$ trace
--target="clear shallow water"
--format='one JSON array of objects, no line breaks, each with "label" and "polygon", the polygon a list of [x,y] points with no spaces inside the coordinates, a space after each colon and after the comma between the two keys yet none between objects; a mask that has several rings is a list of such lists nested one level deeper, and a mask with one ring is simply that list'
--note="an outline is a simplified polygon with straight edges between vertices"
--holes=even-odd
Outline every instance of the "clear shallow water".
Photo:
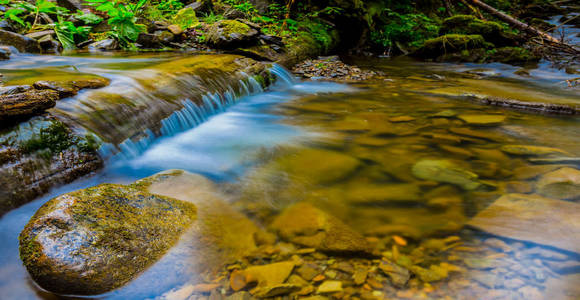
[{"label": "clear shallow water", "polygon": [[[564,89],[560,82],[568,76],[542,66],[531,79],[513,75],[514,67],[502,65],[445,65],[380,61],[358,61],[385,71],[392,80],[348,85],[320,82],[297,82],[287,78],[267,91],[236,99],[235,103],[212,115],[192,129],[179,131],[153,139],[136,153],[122,152],[109,158],[104,170],[94,176],[54,190],[48,195],[12,211],[0,218],[0,254],[0,294],[7,299],[33,299],[54,297],[35,289],[18,257],[17,236],[32,214],[45,202],[56,195],[105,182],[128,183],[166,169],[178,168],[203,174],[220,182],[233,182],[236,191],[231,196],[238,206],[258,217],[261,210],[273,215],[287,205],[301,200],[312,202],[367,236],[379,240],[385,252],[392,251],[390,237],[394,233],[409,240],[409,247],[399,249],[401,255],[415,259],[425,259],[413,251],[434,238],[447,238],[452,250],[439,252],[428,257],[429,261],[459,265],[465,271],[451,274],[448,280],[433,283],[435,296],[471,299],[497,295],[511,299],[534,299],[523,292],[559,299],[569,296],[573,299],[578,270],[574,268],[561,272],[554,267],[554,262],[578,263],[578,254],[503,238],[511,251],[498,251],[489,236],[462,229],[465,222],[503,194],[516,191],[526,194],[536,193],[537,177],[515,179],[514,174],[525,177],[531,171],[524,169],[534,165],[525,157],[507,155],[498,150],[502,145],[521,144],[556,147],[580,157],[579,120],[573,117],[544,116],[477,105],[465,100],[450,87],[468,91],[508,83],[503,90],[510,95],[526,90],[533,96],[552,95],[570,102],[578,101],[578,91]],[[138,278],[119,290],[97,298],[138,299],[158,296],[199,276],[187,263],[187,257],[196,255],[178,246]],[[472,191],[465,191],[452,184],[417,179],[410,170],[417,161],[434,158],[456,161],[463,169],[472,171],[497,188]],[[317,172],[309,150],[339,152],[338,165],[345,156],[358,160],[357,167],[330,181],[318,181],[327,174]],[[486,114],[506,116],[505,121],[488,127],[470,126],[456,117],[432,117],[449,109],[459,114]],[[416,197],[391,198],[376,187],[394,186],[420,190]],[[425,292],[425,287],[419,284],[405,294],[385,288],[384,293],[402,298]],[[452,133],[454,128],[468,128],[487,135],[484,139]],[[432,202],[436,189],[443,189],[447,203]],[[58,58],[50,64],[62,66],[77,63],[74,59]],[[130,76],[119,70],[119,81]],[[116,61],[108,61],[107,74]],[[143,58],[143,64],[155,64],[148,58]],[[547,251],[554,251],[557,259],[550,258]],[[321,155],[320,160],[331,160],[330,156]]]}]

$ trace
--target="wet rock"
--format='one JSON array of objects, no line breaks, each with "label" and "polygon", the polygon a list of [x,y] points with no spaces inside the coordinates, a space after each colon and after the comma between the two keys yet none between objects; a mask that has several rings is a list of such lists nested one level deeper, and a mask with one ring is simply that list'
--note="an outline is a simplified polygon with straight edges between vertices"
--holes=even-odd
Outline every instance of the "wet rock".
[{"label": "wet rock", "polygon": [[10,59],[11,51],[8,49],[0,48],[0,60],[6,60]]},{"label": "wet rock", "polygon": [[180,35],[184,32],[183,31],[179,25],[174,24],[169,26],[168,27],[167,29],[174,35]]},{"label": "wet rock", "polygon": [[580,197],[580,170],[574,168],[566,167],[543,175],[540,177],[536,185],[537,193],[546,197],[558,199],[575,199]]},{"label": "wet rock", "polygon": [[335,182],[345,178],[356,170],[360,166],[360,161],[353,157],[334,151],[311,148],[301,150],[294,154],[284,156],[275,162],[280,169],[287,172],[289,175],[301,178],[307,182],[313,184],[325,184]]},{"label": "wet rock", "polygon": [[546,245],[574,252],[580,252],[580,222],[576,216],[580,211],[580,206],[576,203],[546,198],[537,195],[519,194],[506,194],[498,199],[468,222],[469,225],[494,235]]},{"label": "wet rock", "polygon": [[93,50],[110,51],[119,49],[119,45],[117,41],[114,39],[105,39],[100,41],[99,41],[89,44],[88,47],[89,50]]},{"label": "wet rock", "polygon": [[136,182],[134,185],[147,190],[148,192],[193,203],[197,208],[197,217],[191,232],[187,234],[194,242],[195,248],[190,250],[198,254],[188,262],[193,264],[200,273],[206,272],[210,273],[218,270],[225,264],[234,262],[251,253],[257,249],[255,238],[256,234],[260,229],[244,215],[237,211],[227,202],[226,197],[218,189],[214,182],[200,175],[186,172],[182,170],[169,170]]},{"label": "wet rock", "polygon": [[555,148],[541,146],[527,145],[503,145],[500,149],[504,152],[509,154],[516,155],[542,156],[553,155],[570,155],[569,153],[563,150]]},{"label": "wet rock", "polygon": [[158,41],[163,44],[168,44],[174,41],[175,37],[174,34],[168,31],[158,31],[154,33],[155,36]]},{"label": "wet rock", "polygon": [[494,126],[499,125],[505,121],[506,117],[502,115],[493,115],[473,114],[466,114],[462,115],[458,115],[458,118],[470,125],[481,126]]},{"label": "wet rock", "polygon": [[366,280],[369,272],[370,271],[366,268],[359,267],[361,268],[357,268],[352,276],[352,278],[355,284],[358,285],[362,285]]},{"label": "wet rock", "polygon": [[71,86],[65,86],[53,81],[38,81],[33,84],[33,87],[39,90],[53,90],[57,92],[58,92],[59,98],[64,98],[69,97],[76,94],[78,90]]},{"label": "wet rock", "polygon": [[[259,287],[272,287],[284,283],[291,273],[295,266],[295,263],[291,261],[281,262],[265,265],[252,266],[236,273],[235,277],[239,278],[243,276],[245,280],[245,284],[256,282]],[[240,289],[239,279],[236,279],[236,284],[230,286],[236,291]],[[230,278],[230,283],[233,281]]]},{"label": "wet rock", "polygon": [[309,263],[306,263],[298,268],[296,271],[301,277],[308,281],[312,281],[311,280],[322,272],[323,271],[319,269],[317,265]]},{"label": "wet rock", "polygon": [[390,122],[395,123],[404,122],[408,122],[416,120],[416,118],[409,116],[398,116],[396,117],[392,117],[388,119],[389,121]]},{"label": "wet rock", "polygon": [[365,205],[375,205],[380,204],[387,205],[392,204],[395,202],[421,202],[421,192],[419,186],[412,184],[395,184],[369,185],[358,184],[352,187],[347,190],[345,197],[346,200],[354,204]]},{"label": "wet rock", "polygon": [[20,256],[29,273],[38,284],[49,291],[62,294],[90,295],[103,293],[123,285],[158,259],[176,242],[181,234],[195,220],[196,210],[194,205],[174,199],[148,193],[131,187],[112,184],[103,184],[98,186],[70,193],[54,198],[41,207],[25,227],[20,236]]},{"label": "wet rock", "polygon": [[438,281],[444,279],[448,277],[448,271],[444,268],[441,267],[437,265],[432,265],[427,269],[417,266],[412,266],[411,271],[417,275],[423,282],[431,282]]},{"label": "wet rock", "polygon": [[279,284],[279,285],[260,287],[252,290],[251,292],[255,297],[262,298],[267,298],[284,295],[289,294],[296,291],[298,291],[302,288],[300,286],[293,284]]},{"label": "wet rock", "polygon": [[462,168],[452,161],[446,160],[421,160],[415,164],[412,168],[413,175],[421,179],[454,184],[466,190],[473,190],[482,185],[477,181],[478,175]]},{"label": "wet rock", "polygon": [[410,279],[410,274],[409,270],[387,260],[382,260],[379,266],[379,268],[383,273],[389,277],[394,285],[398,287],[404,287]]},{"label": "wet rock", "polygon": [[11,46],[15,47],[18,51],[28,53],[41,53],[41,48],[39,44],[35,39],[28,37],[12,32],[0,29],[0,45],[4,45]]},{"label": "wet rock", "polygon": [[330,281],[325,281],[318,287],[316,292],[319,294],[325,294],[341,292],[343,291],[342,285],[342,281],[334,281],[328,280]]},{"label": "wet rock", "polygon": [[233,48],[249,44],[255,42],[258,35],[258,31],[243,23],[235,20],[222,20],[213,24],[208,33],[208,43],[219,48]]},{"label": "wet rock", "polygon": [[138,35],[136,42],[137,43],[142,47],[148,49],[154,49],[162,47],[161,43],[157,35],[148,33],[143,33],[143,32]]},{"label": "wet rock", "polygon": [[273,222],[271,226],[282,238],[294,243],[308,247],[312,247],[324,252],[347,253],[370,253],[371,249],[365,238],[356,232],[336,218],[307,203],[299,203],[285,209]]},{"label": "wet rock", "polygon": [[21,93],[0,95],[0,119],[4,119],[29,116],[41,113],[50,108],[54,107],[59,97],[56,91],[49,90],[43,91],[32,90]]}]

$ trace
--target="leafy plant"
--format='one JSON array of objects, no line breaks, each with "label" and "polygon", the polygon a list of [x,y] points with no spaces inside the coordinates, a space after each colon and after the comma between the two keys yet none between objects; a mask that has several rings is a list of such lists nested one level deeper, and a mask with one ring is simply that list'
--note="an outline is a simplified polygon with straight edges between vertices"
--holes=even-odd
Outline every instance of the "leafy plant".
[{"label": "leafy plant", "polygon": [[143,7],[149,0],[140,0],[134,4],[124,4],[116,0],[111,1],[105,0],[85,0],[92,6],[96,6],[96,10],[106,12],[109,18],[108,23],[113,29],[112,35],[118,38],[121,43],[125,45],[129,45],[137,39],[139,33],[143,31],[143,27],[136,24],[137,16]]},{"label": "leafy plant", "polygon": [[387,21],[383,25],[371,32],[371,39],[374,44],[384,47],[390,47],[396,42],[400,42],[408,45],[412,47],[417,47],[421,45],[424,40],[434,37],[437,35],[440,26],[433,20],[421,13],[417,13],[401,14],[387,9],[386,12]]},{"label": "leafy plant", "polygon": [[91,29],[89,26],[82,26],[76,27],[73,23],[69,21],[64,21],[59,15],[58,22],[55,24],[54,29],[58,39],[62,45],[65,50],[70,50],[74,49],[76,44],[75,40],[85,40],[87,37]]}]

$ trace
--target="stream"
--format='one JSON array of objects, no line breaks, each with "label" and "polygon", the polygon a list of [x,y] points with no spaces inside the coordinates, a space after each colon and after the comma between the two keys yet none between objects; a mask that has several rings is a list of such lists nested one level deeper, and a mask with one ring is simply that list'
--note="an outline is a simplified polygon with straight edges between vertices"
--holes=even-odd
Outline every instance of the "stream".
[{"label": "stream", "polygon": [[[479,104],[474,100],[484,96],[503,97],[580,106],[580,90],[567,87],[566,81],[575,77],[544,63],[525,67],[526,73],[516,73],[523,68],[500,64],[436,64],[397,59],[345,58],[346,63],[385,72],[388,78],[352,83],[300,80],[276,64],[271,69],[278,81],[264,90],[253,78],[242,76],[234,82],[220,81],[220,74],[203,74],[198,77],[163,76],[164,69],[157,67],[179,58],[174,54],[116,55],[103,56],[81,54],[72,56],[16,56],[0,65],[5,82],[15,84],[30,81],[32,77],[69,75],[77,72],[100,75],[112,81],[104,89],[84,91],[73,97],[62,100],[50,111],[76,125],[75,130],[93,132],[105,143],[100,150],[106,166],[96,174],[54,189],[47,194],[2,216],[0,222],[0,291],[1,299],[59,299],[54,295],[42,290],[33,283],[18,256],[18,235],[30,218],[43,203],[58,195],[103,183],[129,183],[167,169],[179,169],[202,174],[219,183],[233,206],[261,223],[289,205],[301,201],[311,202],[378,244],[381,251],[413,261],[430,260],[452,268],[442,281],[412,284],[408,293],[389,287],[377,288],[384,297],[413,298],[419,295],[435,298],[446,296],[455,299],[578,299],[580,295],[580,245],[571,245],[580,229],[579,220],[560,220],[574,230],[554,237],[539,238],[548,230],[539,230],[538,238],[477,230],[472,219],[506,194],[537,194],[573,205],[580,200],[579,188],[543,191],[542,178],[559,169],[578,171],[580,163],[580,119],[576,116],[545,115]],[[96,299],[155,299],[190,282],[198,282],[200,275],[188,263],[196,253],[187,253],[186,239],[128,285]],[[154,111],[126,123],[115,123],[117,110],[101,122],[91,118],[99,111],[103,117],[109,106],[95,108],[105,102],[103,94],[116,95],[136,107],[140,103]],[[460,177],[443,180],[441,176],[420,173],[423,164],[450,166]],[[548,147],[555,153],[524,153],[513,145]],[[387,239],[393,234],[411,242],[393,250]],[[200,91],[206,106],[189,101],[193,90]],[[565,212],[554,209],[550,221]],[[199,55],[201,60],[213,60],[213,55]],[[568,213],[580,215],[579,207],[572,205],[574,211]],[[522,216],[514,214],[513,221],[517,224]],[[440,251],[426,258],[427,250]],[[430,247],[435,239],[444,243]],[[477,174],[474,179],[460,174]],[[225,93],[214,93],[220,87]]]}]

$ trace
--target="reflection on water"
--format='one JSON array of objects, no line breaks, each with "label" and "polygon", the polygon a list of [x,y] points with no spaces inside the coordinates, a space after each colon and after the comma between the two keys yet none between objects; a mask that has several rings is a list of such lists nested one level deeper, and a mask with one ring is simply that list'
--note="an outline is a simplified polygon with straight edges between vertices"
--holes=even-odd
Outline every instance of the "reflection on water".
[{"label": "reflection on water", "polygon": [[[542,69],[531,72],[532,78],[514,77],[512,67],[497,65],[455,67],[407,62],[359,61],[361,65],[371,65],[386,72],[392,80],[357,84],[350,86],[324,82],[314,83],[287,82],[268,91],[242,98],[234,105],[190,130],[157,139],[136,155],[113,157],[103,172],[94,177],[53,191],[52,196],[103,182],[130,182],[166,169],[178,168],[203,174],[221,182],[234,206],[265,227],[286,207],[297,202],[307,202],[338,218],[363,236],[379,255],[411,271],[403,287],[394,287],[397,280],[377,270],[377,258],[329,256],[316,252],[270,253],[272,258],[252,257],[254,262],[284,260],[297,253],[308,263],[327,270],[324,275],[343,281],[344,295],[363,298],[538,299],[577,299],[580,295],[577,285],[580,280],[580,247],[577,203],[580,199],[580,177],[578,169],[580,151],[579,118],[547,116],[478,105],[465,100],[462,93],[502,93],[532,101],[546,96],[569,104],[578,102],[578,91],[560,89],[567,75]],[[159,262],[127,286],[102,298],[139,299],[159,296],[184,284],[211,281],[190,263],[196,256],[186,238]],[[17,256],[17,235],[37,208],[51,197],[47,196],[12,211],[0,219],[0,234],[3,244],[0,248],[0,294],[10,299],[52,298],[34,288]],[[360,284],[354,282],[346,267],[336,271],[330,267],[338,263],[368,269],[368,278]],[[274,247],[291,247],[286,243],[277,243]],[[548,211],[537,208],[554,204]]]}]

